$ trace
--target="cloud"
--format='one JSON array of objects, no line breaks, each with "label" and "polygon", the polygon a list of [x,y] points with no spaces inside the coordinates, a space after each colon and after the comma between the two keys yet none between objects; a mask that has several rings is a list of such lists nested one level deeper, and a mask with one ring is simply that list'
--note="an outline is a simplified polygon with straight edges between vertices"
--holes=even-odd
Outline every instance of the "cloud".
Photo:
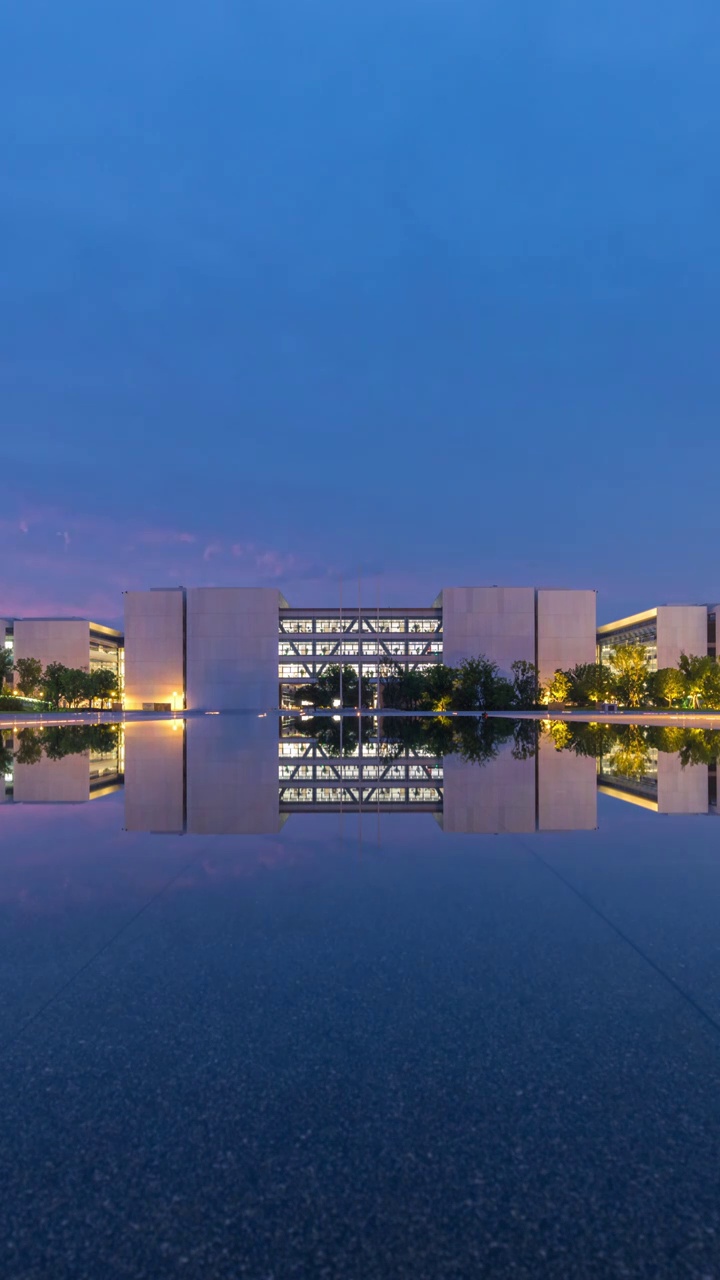
[{"label": "cloud", "polygon": [[18,527],[23,534],[27,534],[29,530],[29,523],[25,520],[21,520]]},{"label": "cloud", "polygon": [[147,545],[162,546],[171,546],[179,544],[194,544],[197,540],[196,535],[189,532],[160,528],[156,529],[145,529],[136,536],[138,541]]},{"label": "cloud", "polygon": [[70,533],[67,530],[63,531],[58,531],[57,536],[63,540],[65,549],[69,547],[71,540]]},{"label": "cloud", "polygon": [[203,555],[203,559],[205,562],[209,562],[213,556],[221,554],[223,550],[222,544],[218,542],[210,542],[205,548]]}]

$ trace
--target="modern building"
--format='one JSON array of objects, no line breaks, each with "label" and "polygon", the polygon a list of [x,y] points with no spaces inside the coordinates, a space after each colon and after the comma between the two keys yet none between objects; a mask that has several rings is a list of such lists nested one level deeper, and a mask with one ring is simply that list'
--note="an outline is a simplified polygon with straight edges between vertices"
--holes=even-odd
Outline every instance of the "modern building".
[{"label": "modern building", "polygon": [[597,632],[597,661],[608,662],[614,645],[638,643],[645,645],[651,670],[677,666],[681,654],[716,656],[716,618],[720,605],[663,605],[602,625]]},{"label": "modern building", "polygon": [[128,709],[173,709],[252,710],[280,706],[292,688],[313,680],[336,663],[360,673],[361,680],[377,681],[396,664],[424,669],[441,661],[452,666],[483,653],[508,676],[514,660],[524,660],[537,665],[541,681],[551,679],[556,669],[596,660],[596,595],[595,591],[491,586],[444,588],[432,605],[406,608],[302,608],[291,606],[278,590],[258,588],[173,588],[125,593],[125,704]]},{"label": "modern building", "polygon": [[124,647],[123,634],[119,631],[84,619],[62,618],[0,619],[0,635],[4,635],[4,646],[12,652],[15,663],[22,658],[36,658],[45,667],[54,661],[66,666],[91,671],[101,668],[109,668],[118,673],[121,689],[124,676]]}]

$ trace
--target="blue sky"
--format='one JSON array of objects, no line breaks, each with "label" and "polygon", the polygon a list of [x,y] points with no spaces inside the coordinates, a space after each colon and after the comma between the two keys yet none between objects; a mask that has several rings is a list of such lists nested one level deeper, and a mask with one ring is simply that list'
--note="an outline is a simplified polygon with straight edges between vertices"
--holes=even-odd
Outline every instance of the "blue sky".
[{"label": "blue sky", "polygon": [[531,583],[598,588],[600,618],[666,600],[716,600],[720,377],[718,354],[720,151],[720,13],[715,2],[485,3],[480,0],[219,0],[108,3],[22,1],[0,17],[0,242],[3,261],[0,325],[0,538],[0,615],[51,611],[117,617],[123,588],[183,583],[277,584],[296,603],[334,601],[338,576],[364,576],[368,600],[429,602],[444,583]]}]

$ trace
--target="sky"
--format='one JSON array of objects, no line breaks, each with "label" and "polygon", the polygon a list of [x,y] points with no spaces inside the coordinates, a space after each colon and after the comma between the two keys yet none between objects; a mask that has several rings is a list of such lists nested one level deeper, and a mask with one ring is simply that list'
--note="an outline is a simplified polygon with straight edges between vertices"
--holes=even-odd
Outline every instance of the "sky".
[{"label": "sky", "polygon": [[570,0],[176,0],[18,0],[3,7],[0,30],[0,616],[81,615],[112,622],[122,615],[122,590],[177,585],[276,585],[295,605],[336,603],[339,586],[373,604],[430,604],[442,585],[548,585],[597,588],[599,621],[665,601],[717,601],[720,227],[720,11],[716,0],[609,0],[595,5]]}]

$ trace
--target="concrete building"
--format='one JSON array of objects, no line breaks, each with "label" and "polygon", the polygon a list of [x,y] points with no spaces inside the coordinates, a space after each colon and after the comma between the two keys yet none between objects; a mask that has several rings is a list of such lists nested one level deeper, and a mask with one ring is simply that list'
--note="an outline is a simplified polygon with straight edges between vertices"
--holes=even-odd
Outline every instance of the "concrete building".
[{"label": "concrete building", "polygon": [[719,605],[662,605],[603,625],[597,629],[597,660],[606,663],[610,659],[612,647],[619,644],[638,643],[645,645],[651,670],[677,666],[681,654],[716,656],[716,616]]},{"label": "concrete building", "polygon": [[4,634],[4,646],[11,651],[15,662],[22,658],[36,658],[44,667],[53,662],[59,662],[66,666],[91,671],[104,667],[117,672],[122,686],[124,671],[123,633],[86,619],[26,618],[0,620],[0,633]]},{"label": "concrete building", "polygon": [[470,587],[444,588],[433,605],[414,608],[295,608],[277,590],[254,588],[177,588],[125,593],[125,701],[127,709],[153,708],[223,710],[263,710],[282,705],[283,690],[312,681],[335,663],[359,671],[362,680],[376,681],[397,664],[424,669],[441,661],[451,665],[484,653],[508,676],[513,662],[521,658],[538,666],[541,681],[550,680],[556,669],[594,660],[596,640],[596,592],[537,588]]}]

